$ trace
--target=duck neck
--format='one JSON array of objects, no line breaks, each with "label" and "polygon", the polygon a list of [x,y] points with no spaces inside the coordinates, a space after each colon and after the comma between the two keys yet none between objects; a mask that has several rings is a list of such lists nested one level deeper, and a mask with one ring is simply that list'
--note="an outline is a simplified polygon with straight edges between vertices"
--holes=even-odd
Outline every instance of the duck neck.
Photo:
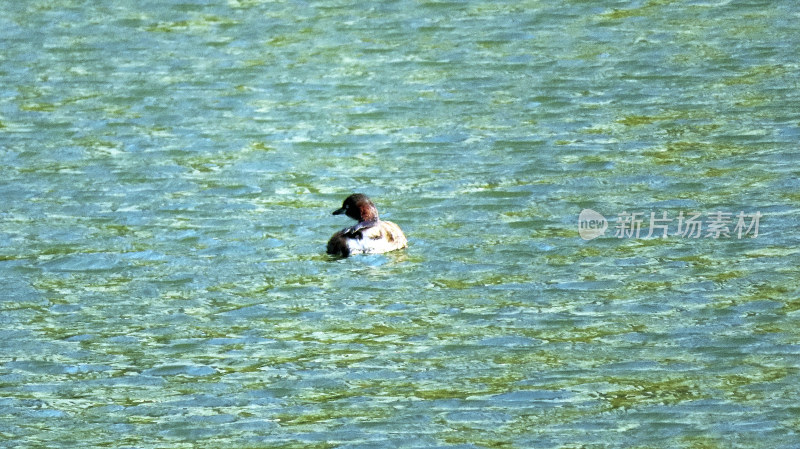
[{"label": "duck neck", "polygon": [[378,222],[379,218],[377,210],[373,207],[366,206],[368,207],[362,207],[360,211],[360,218],[359,223],[365,223]]}]

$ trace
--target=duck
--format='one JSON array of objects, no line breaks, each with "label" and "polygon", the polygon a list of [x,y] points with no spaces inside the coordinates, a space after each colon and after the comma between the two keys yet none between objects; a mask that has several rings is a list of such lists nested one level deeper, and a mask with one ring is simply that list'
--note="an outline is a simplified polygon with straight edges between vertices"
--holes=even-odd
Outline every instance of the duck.
[{"label": "duck", "polygon": [[341,208],[333,211],[333,215],[344,214],[349,217],[355,219],[358,223],[335,233],[327,243],[327,253],[335,256],[348,257],[354,254],[378,254],[401,249],[407,247],[407,239],[398,225],[390,221],[380,220],[376,206],[366,195],[359,193],[354,193],[344,200]]}]

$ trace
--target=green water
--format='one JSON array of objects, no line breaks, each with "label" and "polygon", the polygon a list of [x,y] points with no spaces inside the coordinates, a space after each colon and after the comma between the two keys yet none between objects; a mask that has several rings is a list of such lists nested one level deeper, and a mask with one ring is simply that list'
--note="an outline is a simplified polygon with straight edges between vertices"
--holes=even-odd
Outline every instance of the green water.
[{"label": "green water", "polygon": [[[792,0],[763,1],[509,2],[265,2],[252,0],[163,2],[3,1],[0,23],[0,447],[263,448],[796,448],[800,437],[800,239],[799,235],[800,139],[800,6]],[[401,225],[411,245],[403,252],[335,260],[323,254],[327,237],[352,222],[329,214],[354,190],[371,195],[383,216]],[[622,212],[676,216],[687,211],[762,214],[757,238],[616,238],[614,220]],[[610,220],[605,236],[587,242],[578,236],[578,213],[595,209]]]}]

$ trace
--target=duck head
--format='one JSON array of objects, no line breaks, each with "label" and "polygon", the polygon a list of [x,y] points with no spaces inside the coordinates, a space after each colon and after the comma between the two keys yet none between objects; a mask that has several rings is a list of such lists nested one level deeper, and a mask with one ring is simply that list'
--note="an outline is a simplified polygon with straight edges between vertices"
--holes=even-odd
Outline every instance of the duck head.
[{"label": "duck head", "polygon": [[349,196],[343,202],[342,207],[332,212],[336,215],[344,214],[360,222],[366,222],[377,221],[379,217],[377,209],[372,201],[364,194],[357,193]]}]

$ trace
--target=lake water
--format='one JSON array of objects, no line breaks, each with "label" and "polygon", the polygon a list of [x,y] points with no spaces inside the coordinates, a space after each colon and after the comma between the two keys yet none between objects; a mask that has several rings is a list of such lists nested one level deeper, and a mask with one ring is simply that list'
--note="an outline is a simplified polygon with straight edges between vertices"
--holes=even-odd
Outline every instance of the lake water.
[{"label": "lake water", "polygon": [[[375,3],[234,0],[134,1],[35,0],[3,3],[0,19],[0,447],[258,448],[800,448],[800,149],[800,4],[794,1],[392,1]],[[330,213],[355,190],[372,196],[383,216],[401,225],[411,244],[406,251],[336,260],[323,254],[327,238],[352,221]],[[577,217],[588,208],[607,218],[607,232],[593,241],[580,238]],[[692,212],[700,212],[701,235],[680,235]],[[728,218],[728,237],[710,232],[715,212]],[[642,221],[641,234],[627,233],[623,219],[633,212]]]}]

